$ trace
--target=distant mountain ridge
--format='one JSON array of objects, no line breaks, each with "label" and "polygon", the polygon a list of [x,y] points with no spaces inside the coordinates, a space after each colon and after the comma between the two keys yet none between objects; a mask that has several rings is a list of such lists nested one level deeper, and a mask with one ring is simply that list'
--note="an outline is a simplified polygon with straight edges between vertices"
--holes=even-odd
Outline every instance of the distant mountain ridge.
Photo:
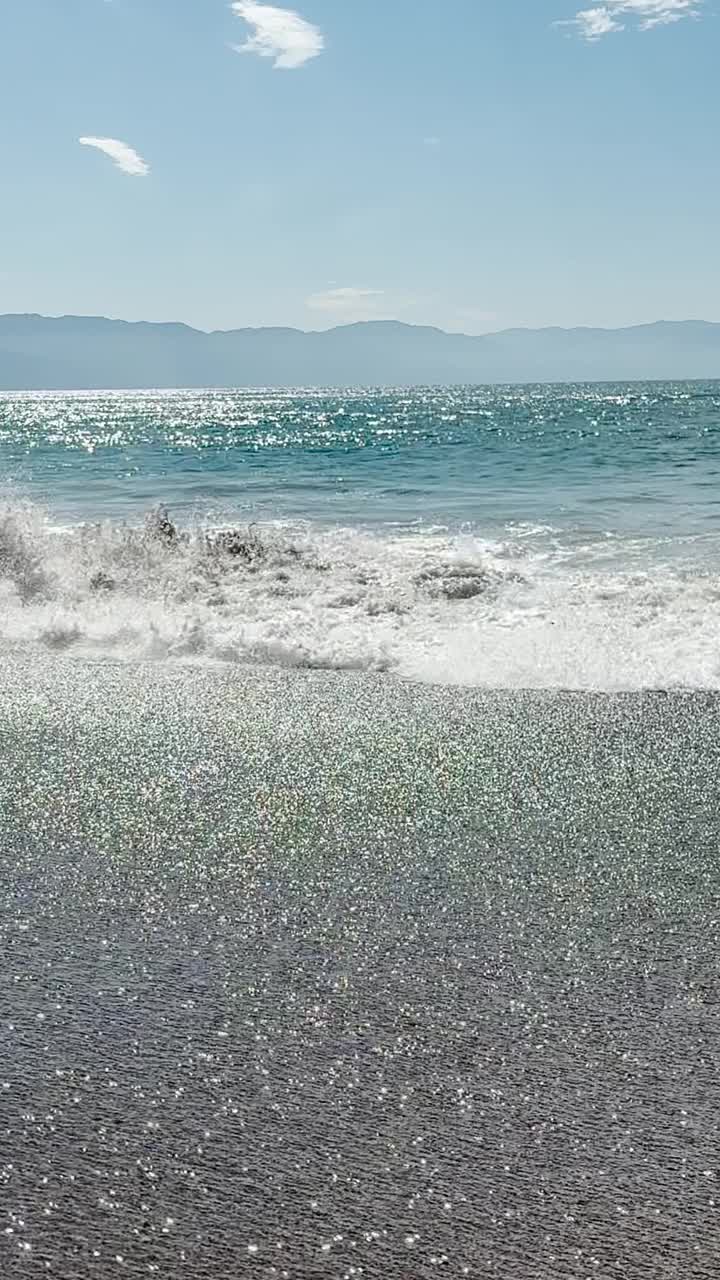
[{"label": "distant mountain ridge", "polygon": [[668,321],[617,329],[579,328],[511,329],[476,337],[393,321],[368,321],[317,332],[281,327],[204,332],[180,323],[130,322],[83,316],[49,317],[30,315],[0,315],[0,390],[57,390],[205,387],[382,386],[720,378],[720,324],[702,321]]}]

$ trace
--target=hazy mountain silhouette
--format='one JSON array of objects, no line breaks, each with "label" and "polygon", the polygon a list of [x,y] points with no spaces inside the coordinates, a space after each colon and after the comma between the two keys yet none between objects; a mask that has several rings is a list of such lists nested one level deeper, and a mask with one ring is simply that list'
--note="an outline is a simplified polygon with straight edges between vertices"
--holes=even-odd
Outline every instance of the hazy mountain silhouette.
[{"label": "hazy mountain silhouette", "polygon": [[613,330],[586,328],[511,329],[478,338],[390,321],[357,323],[317,333],[287,328],[244,329],[206,333],[181,324],[130,323],[97,317],[50,318],[34,315],[0,315],[0,390],[192,387],[400,385],[559,381],[720,378],[720,325],[701,321],[665,322]]}]

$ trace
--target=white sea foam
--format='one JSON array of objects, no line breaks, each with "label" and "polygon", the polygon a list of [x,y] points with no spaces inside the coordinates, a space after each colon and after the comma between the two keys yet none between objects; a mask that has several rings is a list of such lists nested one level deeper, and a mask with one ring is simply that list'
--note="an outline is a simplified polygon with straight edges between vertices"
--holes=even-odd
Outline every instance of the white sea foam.
[{"label": "white sea foam", "polygon": [[658,542],[566,537],[540,527],[508,529],[504,538],[454,537],[441,530],[373,533],[355,529],[270,525],[256,531],[249,556],[209,546],[207,531],[197,527],[173,544],[154,531],[107,524],[59,529],[37,508],[10,503],[0,510],[0,644],[59,651],[81,657],[223,663],[265,663],[322,669],[386,671],[409,679],[494,687],[554,687],[616,690],[649,687],[720,687],[720,544],[707,539]]}]

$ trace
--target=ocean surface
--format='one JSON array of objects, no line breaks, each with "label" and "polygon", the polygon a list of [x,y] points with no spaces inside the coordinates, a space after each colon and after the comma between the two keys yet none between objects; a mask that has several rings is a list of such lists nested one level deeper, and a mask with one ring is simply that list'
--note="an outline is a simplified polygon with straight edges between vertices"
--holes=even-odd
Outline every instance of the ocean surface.
[{"label": "ocean surface", "polygon": [[15,1278],[209,1280],[424,1280],[434,1276],[533,1280],[714,1280],[720,1272],[720,685],[719,384],[634,385],[385,392],[28,394],[0,396],[0,1275]]},{"label": "ocean surface", "polygon": [[[0,642],[60,649],[87,656],[385,671],[410,679],[475,686],[619,689],[716,686],[720,677],[717,637],[720,623],[720,383],[376,392],[194,392],[1,395],[0,400]],[[253,524],[266,552],[250,566],[205,553],[207,529]],[[189,535],[174,549],[132,534],[159,503]],[[90,585],[94,578],[112,585],[100,592]]]}]

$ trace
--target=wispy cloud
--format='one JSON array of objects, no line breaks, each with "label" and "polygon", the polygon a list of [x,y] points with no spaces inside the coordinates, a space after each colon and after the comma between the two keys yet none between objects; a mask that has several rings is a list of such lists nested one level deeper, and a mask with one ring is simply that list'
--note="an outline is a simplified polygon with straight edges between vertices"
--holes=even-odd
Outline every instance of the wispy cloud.
[{"label": "wispy cloud", "polygon": [[237,52],[252,53],[268,58],[273,58],[275,69],[296,69],[321,53],[324,47],[324,39],[321,31],[294,11],[276,7],[254,0],[233,0],[231,7],[234,13],[253,29],[253,33],[243,45],[233,47]]},{"label": "wispy cloud", "polygon": [[378,321],[394,319],[404,316],[414,316],[423,300],[412,294],[401,291],[359,287],[335,287],[334,282],[329,282],[332,287],[312,294],[305,299],[305,306],[310,312],[324,313],[328,323],[353,323],[363,321]]},{"label": "wispy cloud", "polygon": [[79,137],[79,144],[92,147],[106,154],[122,172],[131,176],[140,177],[147,176],[150,172],[150,167],[134,149],[118,139],[90,136]]},{"label": "wispy cloud", "polygon": [[416,295],[400,291],[353,287],[338,287],[331,281],[330,288],[313,294],[305,299],[305,306],[310,312],[323,313],[321,327],[368,321],[403,320],[407,323],[433,326],[438,325],[451,332],[479,334],[498,327],[499,316],[492,312],[439,294]]},{"label": "wispy cloud", "polygon": [[623,30],[629,25],[646,31],[658,26],[674,23],[689,17],[698,16],[705,0],[604,0],[601,4],[579,11],[569,23],[561,24],[574,26],[583,38],[589,41],[595,41],[608,34]]},{"label": "wispy cloud", "polygon": [[331,289],[313,294],[306,299],[306,306],[312,310],[322,311],[344,316],[348,314],[375,314],[382,305],[385,294],[383,290],[366,289],[349,287]]},{"label": "wispy cloud", "polygon": [[609,9],[604,7],[596,7],[579,12],[574,20],[564,25],[570,25],[575,26],[586,40],[593,41],[605,35],[622,29],[622,24],[618,22]]}]

